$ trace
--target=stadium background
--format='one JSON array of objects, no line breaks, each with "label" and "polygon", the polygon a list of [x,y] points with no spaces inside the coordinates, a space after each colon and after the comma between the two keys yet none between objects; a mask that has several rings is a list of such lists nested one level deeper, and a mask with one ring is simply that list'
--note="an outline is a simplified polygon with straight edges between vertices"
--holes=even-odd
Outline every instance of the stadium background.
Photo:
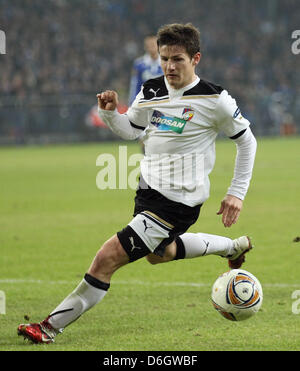
[{"label": "stadium background", "polygon": [[300,88],[298,67],[300,56],[292,53],[291,48],[292,42],[291,33],[299,27],[300,2],[296,0],[257,0],[247,1],[225,0],[163,0],[142,1],[136,0],[24,0],[0,0],[0,29],[6,33],[6,55],[0,55],[0,144],[9,144],[92,141],[115,139],[114,135],[108,130],[92,127],[89,114],[96,101],[95,94],[104,89],[115,89],[119,92],[123,103],[127,103],[131,67],[134,59],[143,53],[143,39],[147,34],[155,32],[160,25],[172,22],[192,22],[201,29],[203,57],[199,69],[199,75],[223,86],[236,98],[243,113],[253,123],[252,130],[257,136],[294,134],[299,129],[300,103]]}]

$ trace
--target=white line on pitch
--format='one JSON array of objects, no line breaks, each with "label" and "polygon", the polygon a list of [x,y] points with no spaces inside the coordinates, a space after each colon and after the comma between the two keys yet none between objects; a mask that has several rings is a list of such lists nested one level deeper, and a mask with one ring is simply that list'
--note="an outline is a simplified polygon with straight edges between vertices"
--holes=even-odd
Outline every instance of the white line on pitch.
[{"label": "white line on pitch", "polygon": [[[209,287],[213,284],[209,283],[193,282],[149,282],[137,280],[115,280],[117,281],[112,280],[112,285],[116,284],[117,285],[129,285],[152,286],[171,286],[194,287]],[[40,284],[47,285],[45,284],[53,285],[57,285],[76,284],[80,281],[72,280],[50,280],[28,279],[18,279],[12,278],[10,279],[0,279],[0,284]],[[300,283],[291,284],[289,283],[261,283],[265,287],[300,287]]]}]

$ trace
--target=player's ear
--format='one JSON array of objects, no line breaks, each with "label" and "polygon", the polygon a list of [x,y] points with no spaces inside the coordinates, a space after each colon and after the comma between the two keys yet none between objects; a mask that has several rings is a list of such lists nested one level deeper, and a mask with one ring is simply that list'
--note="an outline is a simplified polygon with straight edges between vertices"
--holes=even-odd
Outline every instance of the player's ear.
[{"label": "player's ear", "polygon": [[192,61],[192,62],[194,66],[198,65],[199,61],[200,63],[201,57],[202,56],[200,52],[198,52],[193,56]]}]

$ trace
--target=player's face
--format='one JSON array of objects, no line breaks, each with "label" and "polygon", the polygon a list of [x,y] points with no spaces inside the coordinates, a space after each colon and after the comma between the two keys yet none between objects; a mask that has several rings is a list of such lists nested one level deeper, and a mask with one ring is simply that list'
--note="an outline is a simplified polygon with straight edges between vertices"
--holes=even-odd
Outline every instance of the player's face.
[{"label": "player's face", "polygon": [[195,72],[195,67],[199,62],[201,57],[201,53],[197,53],[191,58],[187,53],[185,47],[176,45],[162,45],[159,49],[160,56],[161,60],[161,65],[165,76],[168,82],[172,88],[176,89],[180,89],[188,85],[194,81],[196,77]]}]

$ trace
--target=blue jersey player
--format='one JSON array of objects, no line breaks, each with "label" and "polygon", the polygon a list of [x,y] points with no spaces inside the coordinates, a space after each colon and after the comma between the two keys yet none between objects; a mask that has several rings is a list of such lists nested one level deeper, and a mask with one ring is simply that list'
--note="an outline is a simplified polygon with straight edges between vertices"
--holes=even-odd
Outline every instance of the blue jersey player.
[{"label": "blue jersey player", "polygon": [[163,74],[160,63],[160,59],[157,46],[157,36],[147,36],[144,40],[144,46],[146,53],[142,56],[138,58],[134,61],[131,79],[130,81],[129,104],[130,105],[132,104],[136,96],[139,92],[143,83],[148,80],[159,76]]}]

